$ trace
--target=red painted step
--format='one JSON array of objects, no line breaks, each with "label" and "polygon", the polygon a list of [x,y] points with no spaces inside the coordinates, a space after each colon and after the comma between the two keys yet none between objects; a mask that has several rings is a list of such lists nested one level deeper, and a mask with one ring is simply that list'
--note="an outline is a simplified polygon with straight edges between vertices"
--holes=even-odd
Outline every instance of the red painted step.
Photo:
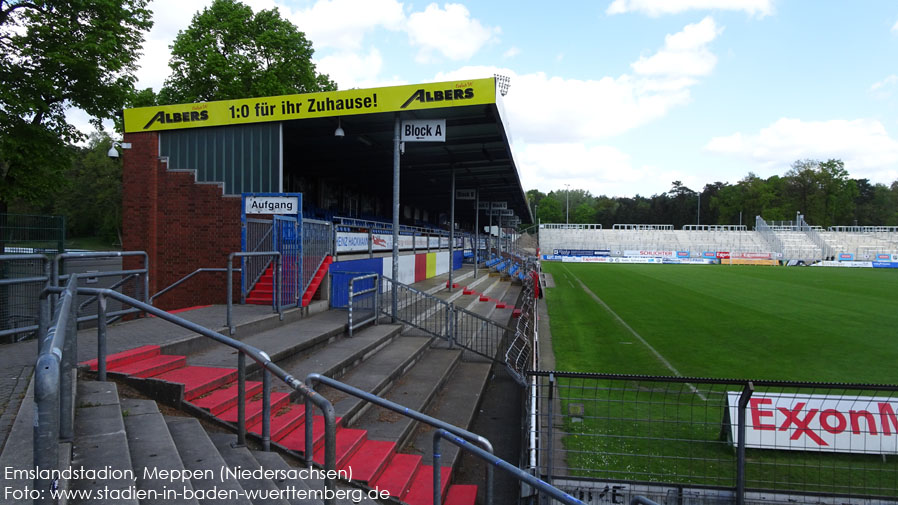
[{"label": "red painted step", "polygon": [[417,455],[397,453],[393,457],[388,463],[387,467],[379,478],[375,481],[374,486],[381,490],[389,491],[390,495],[399,498],[403,496],[407,490],[415,474],[421,465],[422,457]]},{"label": "red painted step", "polygon": [[504,309],[508,306],[505,303],[499,302],[496,304],[496,308],[500,309]]},{"label": "red painted step", "polygon": [[[341,428],[336,431],[336,445],[335,449],[336,463],[336,467],[339,468],[351,458],[367,438],[367,431],[355,429]],[[325,448],[323,443],[321,446],[316,448],[313,454],[313,460],[323,464],[325,457]]]},{"label": "red painted step", "polygon": [[485,302],[490,301],[490,298],[488,296],[482,295],[479,297],[479,301],[481,302]]},{"label": "red painted step", "polygon": [[[261,418],[263,405],[261,398],[248,402],[245,406],[245,416],[247,425],[255,424],[256,420]],[[271,393],[270,402],[271,400],[271,410],[274,411],[278,410],[289,402],[289,395],[286,393]],[[236,405],[221,413],[218,417],[225,421],[235,423],[238,421],[238,407]]]},{"label": "red painted step", "polygon": [[[455,283],[452,283],[452,288],[454,289],[459,287],[459,284]],[[448,289],[449,287],[449,282],[447,279],[446,286]]]},{"label": "red painted step", "polygon": [[[209,410],[211,414],[218,415],[227,410],[233,407],[237,404],[237,399],[238,385],[234,383],[228,387],[218,389],[207,395],[195,399],[190,402],[196,406],[202,408]],[[261,392],[263,387],[262,382],[250,381],[246,381],[245,386],[245,397],[249,399]]]},{"label": "red painted step", "polygon": [[[305,422],[291,431],[278,442],[286,448],[305,454]],[[319,446],[323,445],[325,428],[323,416],[313,416],[313,448],[317,450]],[[341,418],[337,418],[336,422],[339,427]]]},{"label": "red painted step", "polygon": [[184,367],[186,364],[186,357],[177,355],[159,355],[107,369],[111,372],[145,378],[151,377],[176,368]]},{"label": "red painted step", "polygon": [[521,315],[523,310],[515,308],[512,313],[512,317],[515,318],[519,318]]},{"label": "red painted step", "polygon": [[304,307],[308,305],[317,291],[321,283],[328,273],[329,267],[333,260],[333,256],[326,256],[302,297],[301,304]]},{"label": "red painted step", "polygon": [[204,366],[186,366],[181,368],[168,371],[155,376],[152,378],[163,380],[174,383],[184,384],[184,399],[189,401],[233,381],[237,378],[237,370],[232,368],[202,367]]},{"label": "red painted step", "polygon": [[273,276],[274,268],[273,264],[270,264],[248,294],[246,300],[246,304],[268,305],[273,303]]},{"label": "red painted step", "polygon": [[[303,405],[289,403],[271,414],[270,427],[270,436],[271,440],[278,441],[286,436],[290,432],[303,424],[305,409]],[[261,436],[262,428],[262,416],[252,425],[248,424],[247,431]]]},{"label": "red painted step", "polygon": [[[113,354],[107,355],[106,360],[107,371],[114,367],[120,366],[149,358],[161,354],[160,346],[156,345],[147,345]],[[82,365],[88,365],[92,371],[96,371],[98,367],[98,359],[93,359],[79,363]]]},{"label": "red painted step", "polygon": [[[411,505],[433,505],[433,488],[434,482],[433,467],[430,465],[423,465],[415,475],[406,495],[401,500]],[[441,480],[441,498],[445,497],[450,477],[451,467],[441,467],[441,472],[440,476]]]},{"label": "red painted step", "polygon": [[394,442],[374,440],[366,440],[359,449],[340,469],[351,468],[353,479],[365,483],[370,483],[378,478],[386,468],[390,458],[394,453],[396,446]]},{"label": "red painted step", "polygon": [[470,295],[475,294],[475,291],[472,289],[468,289],[470,288],[466,287],[464,288],[463,289],[463,295]]},{"label": "red painted step", "polygon": [[476,503],[477,493],[477,485],[451,485],[449,489],[448,493],[444,502],[445,505],[473,505]]}]

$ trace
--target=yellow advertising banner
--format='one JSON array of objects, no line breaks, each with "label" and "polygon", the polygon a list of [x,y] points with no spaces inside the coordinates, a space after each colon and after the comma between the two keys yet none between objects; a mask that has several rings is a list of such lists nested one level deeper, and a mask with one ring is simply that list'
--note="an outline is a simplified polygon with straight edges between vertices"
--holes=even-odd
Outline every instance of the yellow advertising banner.
[{"label": "yellow advertising banner", "polygon": [[326,92],[197,103],[136,108],[124,110],[124,122],[125,132],[157,131],[212,126],[231,125],[288,120],[431,109],[496,103],[495,78],[482,79]]},{"label": "yellow advertising banner", "polygon": [[744,265],[767,266],[779,266],[779,260],[761,259],[748,259],[726,258],[721,260],[721,264],[728,265]]}]

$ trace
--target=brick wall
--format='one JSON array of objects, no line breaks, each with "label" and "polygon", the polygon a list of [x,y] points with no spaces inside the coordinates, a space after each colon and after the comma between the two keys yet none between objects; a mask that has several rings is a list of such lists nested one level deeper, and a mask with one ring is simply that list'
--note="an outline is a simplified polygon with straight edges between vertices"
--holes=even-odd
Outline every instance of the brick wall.
[{"label": "brick wall", "polygon": [[[222,187],[217,184],[196,184],[193,172],[168,171],[166,164],[158,159],[159,139],[158,132],[125,134],[124,141],[133,145],[123,156],[123,250],[144,250],[149,254],[151,295],[199,268],[226,267],[228,254],[241,249],[240,212],[240,197],[222,196]],[[226,273],[200,273],[155,301],[154,305],[164,309],[174,309],[192,306],[226,302]],[[139,262],[126,257],[126,268],[139,268]],[[235,299],[239,299],[239,274],[235,274]]]}]

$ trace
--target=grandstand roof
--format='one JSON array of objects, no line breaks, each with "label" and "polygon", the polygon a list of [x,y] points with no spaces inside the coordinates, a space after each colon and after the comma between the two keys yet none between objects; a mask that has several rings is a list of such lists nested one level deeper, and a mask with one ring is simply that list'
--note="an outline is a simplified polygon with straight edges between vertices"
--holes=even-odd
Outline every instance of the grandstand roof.
[{"label": "grandstand roof", "polygon": [[[393,130],[396,114],[402,119],[446,119],[446,142],[407,142],[400,163],[402,204],[431,209],[435,203],[448,211],[450,200],[450,173],[456,169],[456,189],[480,189],[480,201],[504,201],[523,222],[533,222],[510,147],[508,134],[494,78],[477,80],[341,91],[125,110],[125,131],[146,131],[278,121],[283,121],[283,170],[285,177],[292,172],[305,176],[346,179],[386,195],[392,187]],[[456,220],[473,222],[473,201],[457,201]],[[352,109],[326,107],[322,110],[313,110],[312,103],[319,105],[329,103],[356,104]],[[271,112],[263,116],[258,113],[260,107],[270,106]],[[471,97],[459,95],[458,89],[471,89]],[[333,136],[338,125],[344,130],[345,137]],[[283,106],[291,102],[297,106],[293,114]],[[442,99],[453,90],[455,99]]]}]

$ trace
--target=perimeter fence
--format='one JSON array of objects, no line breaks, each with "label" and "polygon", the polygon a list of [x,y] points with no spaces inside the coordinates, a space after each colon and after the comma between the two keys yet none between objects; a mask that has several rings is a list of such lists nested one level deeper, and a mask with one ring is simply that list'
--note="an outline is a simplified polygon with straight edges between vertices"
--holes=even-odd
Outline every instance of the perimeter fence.
[{"label": "perimeter fence", "polygon": [[642,495],[663,504],[772,503],[873,504],[898,503],[898,385],[830,384],[614,375],[537,371],[527,372],[535,391],[527,398],[524,418],[531,441],[529,459],[536,475],[589,503],[627,503],[634,495]]}]

